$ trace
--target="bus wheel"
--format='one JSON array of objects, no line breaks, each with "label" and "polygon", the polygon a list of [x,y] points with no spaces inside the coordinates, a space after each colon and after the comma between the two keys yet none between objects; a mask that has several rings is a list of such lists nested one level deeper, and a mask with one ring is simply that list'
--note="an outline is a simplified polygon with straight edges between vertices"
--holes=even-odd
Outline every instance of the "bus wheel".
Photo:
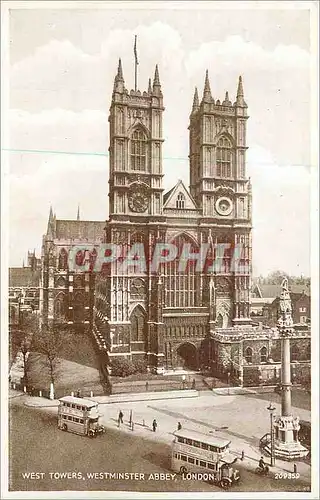
[{"label": "bus wheel", "polygon": [[226,479],[222,479],[220,482],[220,486],[224,489],[228,489],[230,486],[230,481]]},{"label": "bus wheel", "polygon": [[181,466],[180,469],[180,474],[186,474],[187,472],[187,470],[185,466]]},{"label": "bus wheel", "polygon": [[67,425],[65,424],[62,425],[62,430],[65,431],[67,431]]}]

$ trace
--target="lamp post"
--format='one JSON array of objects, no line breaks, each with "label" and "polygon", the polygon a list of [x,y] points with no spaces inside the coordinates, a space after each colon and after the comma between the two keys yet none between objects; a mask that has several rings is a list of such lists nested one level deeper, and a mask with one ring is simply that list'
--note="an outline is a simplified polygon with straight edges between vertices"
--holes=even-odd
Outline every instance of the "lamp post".
[{"label": "lamp post", "polygon": [[274,438],[273,419],[273,413],[275,410],[276,409],[275,406],[273,406],[271,402],[267,408],[269,410],[270,416],[270,426],[271,444],[271,460],[270,465],[273,466],[275,465],[274,446]]},{"label": "lamp post", "polygon": [[227,376],[228,390],[228,396],[230,393],[230,373],[228,370]]}]

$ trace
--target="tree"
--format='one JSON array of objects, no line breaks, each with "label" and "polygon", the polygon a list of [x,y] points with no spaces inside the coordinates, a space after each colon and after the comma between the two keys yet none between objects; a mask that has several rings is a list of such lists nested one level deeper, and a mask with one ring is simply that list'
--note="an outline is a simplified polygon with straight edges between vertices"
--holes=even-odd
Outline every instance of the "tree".
[{"label": "tree", "polygon": [[44,355],[44,362],[49,372],[50,380],[50,398],[54,400],[54,385],[56,381],[58,374],[58,369],[60,361],[59,356],[62,348],[63,342],[62,332],[58,328],[54,326],[43,326],[42,328],[38,328],[37,334],[35,340],[35,347],[40,354]]},{"label": "tree", "polygon": [[28,377],[30,369],[30,361],[29,357],[30,349],[31,342],[30,341],[26,336],[23,341],[21,343],[20,349],[21,349],[23,364],[23,370],[24,374],[23,378],[23,382],[26,387],[28,386]]}]

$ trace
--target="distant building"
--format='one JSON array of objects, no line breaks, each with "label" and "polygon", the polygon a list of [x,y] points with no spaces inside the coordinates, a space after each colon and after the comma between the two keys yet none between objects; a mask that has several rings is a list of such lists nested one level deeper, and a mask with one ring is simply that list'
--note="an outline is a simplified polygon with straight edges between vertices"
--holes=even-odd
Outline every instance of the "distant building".
[{"label": "distant building", "polygon": [[[250,310],[251,312],[251,317],[253,321],[260,321],[269,326],[276,326],[279,316],[279,304],[281,289],[281,285],[269,284],[255,284],[252,289]],[[290,284],[290,295],[292,303],[292,316],[295,324],[299,324],[310,323],[311,315],[311,309],[310,286],[294,284]]]},{"label": "distant building", "polygon": [[9,268],[9,326],[18,325],[21,318],[21,315],[27,312],[38,311],[39,309],[40,285],[40,277],[41,273],[40,266],[40,259],[36,258],[35,253],[28,252],[28,266]]},{"label": "distant building", "polygon": [[99,246],[103,241],[104,235],[105,221],[81,221],[78,209],[77,220],[58,220],[50,208],[47,231],[43,237],[42,252],[42,263],[40,297],[41,325],[50,325],[62,327],[68,327],[70,331],[88,333],[92,332],[92,322],[95,282],[95,273],[90,272],[84,273],[70,271],[68,263],[68,253],[71,247],[81,244],[90,244]]}]

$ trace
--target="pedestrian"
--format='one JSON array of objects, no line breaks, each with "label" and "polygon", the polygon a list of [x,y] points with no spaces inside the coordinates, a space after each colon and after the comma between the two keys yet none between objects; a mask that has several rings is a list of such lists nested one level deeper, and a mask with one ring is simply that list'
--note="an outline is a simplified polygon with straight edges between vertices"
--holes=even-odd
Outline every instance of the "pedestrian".
[{"label": "pedestrian", "polygon": [[192,389],[195,389],[196,385],[195,379],[193,377],[192,385]]},{"label": "pedestrian", "polygon": [[123,414],[121,410],[119,412],[118,421],[120,423],[118,424],[123,423]]},{"label": "pedestrian", "polygon": [[180,430],[181,430],[182,426],[180,422],[178,422],[178,426],[177,429]]},{"label": "pedestrian", "polygon": [[146,392],[148,392],[148,389],[149,385],[148,381],[146,381]]},{"label": "pedestrian", "polygon": [[152,424],[153,430],[153,432],[156,432],[157,424],[156,419],[154,419]]}]

